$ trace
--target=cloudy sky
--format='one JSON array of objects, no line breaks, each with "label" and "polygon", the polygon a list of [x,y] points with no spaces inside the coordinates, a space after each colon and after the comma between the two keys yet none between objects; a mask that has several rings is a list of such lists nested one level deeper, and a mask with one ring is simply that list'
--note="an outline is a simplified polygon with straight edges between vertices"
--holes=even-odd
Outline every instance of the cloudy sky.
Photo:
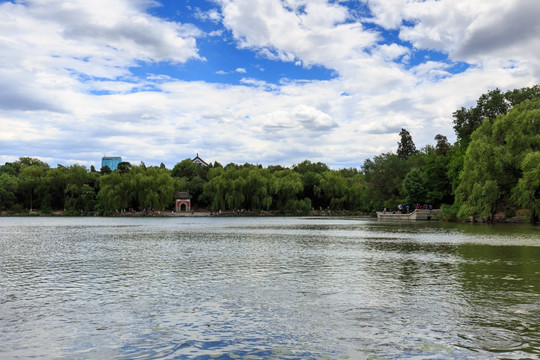
[{"label": "cloudy sky", "polygon": [[53,166],[76,164],[100,166],[103,155],[118,155],[136,164],[143,160],[147,165],[174,164],[197,153],[207,161],[245,163],[293,165],[306,159],[324,162],[333,168],[360,167],[366,158],[397,149],[401,127],[409,130],[418,148],[434,143],[434,136],[440,133],[455,141],[451,113],[462,106],[471,107],[482,93],[497,87],[504,90],[531,86],[540,82],[540,2],[535,0],[350,0],[24,0],[0,2],[0,164],[24,156],[38,157]]}]

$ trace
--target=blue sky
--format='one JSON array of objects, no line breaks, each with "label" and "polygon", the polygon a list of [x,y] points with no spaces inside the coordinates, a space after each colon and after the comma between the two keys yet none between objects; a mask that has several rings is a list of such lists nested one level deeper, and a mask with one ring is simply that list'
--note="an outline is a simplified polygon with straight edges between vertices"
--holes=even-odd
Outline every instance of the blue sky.
[{"label": "blue sky", "polygon": [[360,167],[365,159],[396,149],[401,127],[409,130],[418,148],[434,143],[435,135],[442,134],[455,141],[451,113],[462,106],[472,106],[479,96],[492,88],[515,89],[540,83],[540,28],[538,22],[540,3],[527,0],[497,0],[473,3],[467,0],[358,0],[354,1],[302,0],[119,0],[112,2],[105,0],[28,0],[24,1],[0,1],[0,131],[0,162],[14,161],[20,156],[38,157],[52,165],[65,164],[100,165],[100,157],[118,155],[131,162],[171,166],[197,153],[208,162],[293,165],[306,159],[324,162],[333,168]]},{"label": "blue sky", "polygon": [[133,68],[132,72],[140,76],[144,76],[149,73],[165,73],[180,80],[191,81],[202,81],[214,83],[241,84],[241,79],[248,77],[278,85],[282,79],[297,80],[328,80],[337,76],[335,71],[320,65],[314,65],[307,67],[299,66],[293,61],[277,61],[258,55],[250,49],[241,49],[237,47],[232,32],[224,27],[221,23],[206,17],[208,13],[216,9],[215,3],[210,1],[160,1],[156,6],[149,9],[149,13],[164,19],[192,24],[206,33],[219,32],[219,36],[215,35],[204,36],[197,39],[198,54],[205,60],[194,60],[181,64],[160,63],[156,64],[143,64],[139,67]]}]

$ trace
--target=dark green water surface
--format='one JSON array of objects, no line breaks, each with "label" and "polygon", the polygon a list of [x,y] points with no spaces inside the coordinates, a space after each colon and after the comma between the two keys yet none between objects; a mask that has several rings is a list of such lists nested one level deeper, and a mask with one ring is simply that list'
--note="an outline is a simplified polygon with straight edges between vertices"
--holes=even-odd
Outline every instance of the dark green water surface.
[{"label": "dark green water surface", "polygon": [[529,225],[478,225],[429,222],[403,223],[360,218],[0,218],[0,359],[540,359],[540,228]]}]

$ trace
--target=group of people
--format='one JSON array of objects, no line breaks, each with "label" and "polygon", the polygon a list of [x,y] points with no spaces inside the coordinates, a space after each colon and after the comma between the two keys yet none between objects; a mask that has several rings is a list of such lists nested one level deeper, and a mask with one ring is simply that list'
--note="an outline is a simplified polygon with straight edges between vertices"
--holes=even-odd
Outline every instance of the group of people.
[{"label": "group of people", "polygon": [[[427,210],[427,209],[431,210],[433,209],[432,205],[424,204],[423,206],[418,203],[417,203],[415,208],[418,209],[423,209]],[[398,206],[398,213],[403,213],[404,208],[402,204],[400,203]],[[409,204],[407,204],[405,208],[406,208],[406,213],[409,214],[411,208]],[[388,212],[387,208],[384,208],[384,213]]]}]

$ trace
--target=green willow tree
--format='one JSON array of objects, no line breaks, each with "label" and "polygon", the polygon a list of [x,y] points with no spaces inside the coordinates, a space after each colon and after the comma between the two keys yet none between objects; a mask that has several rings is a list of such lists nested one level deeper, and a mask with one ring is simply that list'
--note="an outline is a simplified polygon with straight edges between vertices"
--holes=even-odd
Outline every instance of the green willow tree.
[{"label": "green willow tree", "polygon": [[529,209],[530,211],[530,216],[533,221],[538,221],[540,214],[540,151],[535,151],[533,152],[529,152],[524,158],[521,164],[522,176],[519,180],[517,185],[512,191],[512,199],[516,204],[522,208]]},{"label": "green willow tree", "polygon": [[300,198],[303,188],[301,177],[298,173],[286,168],[276,167],[264,169],[260,166],[248,164],[240,165],[231,163],[224,168],[212,168],[208,174],[208,181],[205,185],[203,195],[210,202],[213,209],[232,210],[244,209],[255,211],[274,209],[285,213],[308,212],[311,208],[311,199],[307,200]]},{"label": "green willow tree", "polygon": [[306,204],[299,204],[298,202],[297,195],[303,191],[303,185],[299,174],[288,169],[275,171],[270,178],[269,188],[270,192],[273,196],[275,207],[281,212],[290,213],[296,211],[297,207],[302,207]]},{"label": "green willow tree", "polygon": [[347,184],[346,180],[339,172],[333,171],[326,171],[320,175],[321,177],[319,185],[315,187],[315,194],[322,199],[327,206],[331,209],[343,209],[347,199]]},{"label": "green willow tree", "polygon": [[315,194],[321,199],[326,206],[333,210],[365,210],[365,196],[367,185],[362,174],[349,174],[351,171],[334,171],[328,170],[321,174],[320,184],[315,187]]},{"label": "green willow tree", "polygon": [[303,198],[309,198],[312,202],[312,206],[317,209],[320,208],[326,208],[330,203],[325,199],[324,199],[315,192],[315,189],[320,186],[320,183],[322,178],[322,174],[330,170],[327,165],[320,162],[313,163],[308,160],[304,160],[304,161],[292,167],[292,170],[300,174],[303,185],[303,190],[301,196]]},{"label": "green willow tree", "polygon": [[125,171],[115,171],[110,174],[101,176],[100,181],[100,190],[97,197],[101,208],[106,212],[125,210],[129,208],[139,209],[148,209],[163,210],[171,205],[174,199],[175,193],[183,186],[181,180],[171,177],[170,172],[166,169],[157,167],[131,166],[129,170]]},{"label": "green willow tree", "polygon": [[[102,175],[100,179],[100,189],[97,195],[98,202],[102,211],[105,213],[121,210],[129,208],[130,198],[129,189],[126,189],[120,172],[110,172],[112,173]],[[124,192],[122,189],[129,190]]]},{"label": "green willow tree", "polygon": [[213,209],[218,210],[220,209],[225,210],[240,209],[244,207],[244,202],[246,199],[244,192],[245,182],[243,175],[249,170],[235,164],[229,164],[224,168],[221,167],[210,169],[208,175],[209,180],[204,186],[202,197],[206,199],[211,205]]},{"label": "green willow tree", "polygon": [[272,198],[269,193],[268,178],[269,172],[266,170],[259,167],[250,168],[246,178],[246,184],[245,197],[247,201],[247,208],[250,209],[259,210],[268,209],[272,203]]},{"label": "green willow tree", "polygon": [[531,163],[531,158],[535,159],[535,155],[526,155],[540,151],[540,100],[533,100],[524,102],[515,107],[506,115],[500,116],[495,119],[486,119],[471,136],[471,142],[465,155],[463,170],[460,175],[460,183],[456,190],[456,203],[459,207],[458,216],[462,218],[473,215],[479,215],[486,217],[498,211],[504,211],[509,214],[513,213],[519,206],[528,203],[516,195],[516,187],[521,181],[522,187],[531,186],[530,193],[535,193],[534,182],[522,180],[524,174],[534,173],[535,168]]}]

